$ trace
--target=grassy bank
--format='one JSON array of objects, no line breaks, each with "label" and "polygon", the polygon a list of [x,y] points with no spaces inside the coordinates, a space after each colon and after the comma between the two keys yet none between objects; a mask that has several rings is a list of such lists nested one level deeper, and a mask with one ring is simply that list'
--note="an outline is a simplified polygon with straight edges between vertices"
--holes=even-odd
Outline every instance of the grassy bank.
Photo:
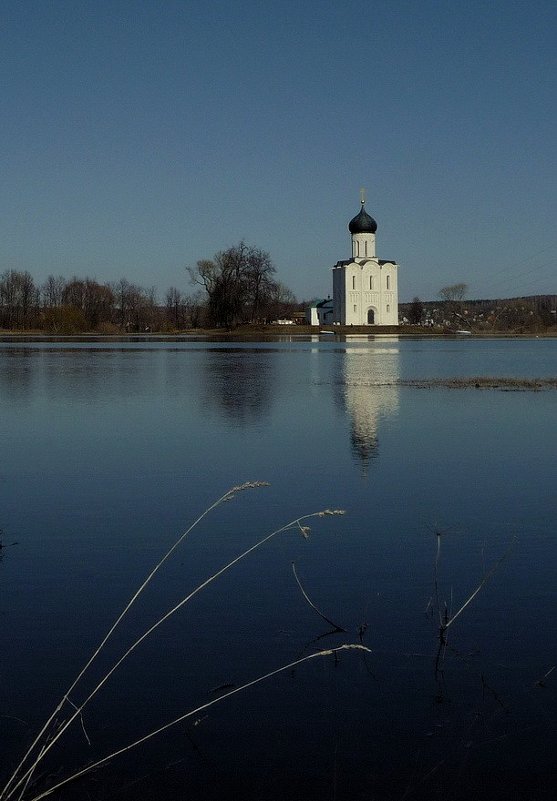
[{"label": "grassy bank", "polygon": [[487,377],[478,376],[467,378],[458,377],[452,378],[420,379],[400,380],[391,385],[419,388],[478,389],[496,389],[504,391],[539,391],[545,389],[557,389],[557,377],[527,379],[511,377]]}]

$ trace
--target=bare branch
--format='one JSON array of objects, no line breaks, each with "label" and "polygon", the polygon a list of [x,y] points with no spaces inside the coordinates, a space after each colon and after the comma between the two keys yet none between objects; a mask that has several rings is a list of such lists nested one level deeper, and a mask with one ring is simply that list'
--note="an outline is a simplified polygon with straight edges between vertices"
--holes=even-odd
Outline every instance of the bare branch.
[{"label": "bare branch", "polygon": [[307,594],[301,583],[296,571],[295,563],[292,561],[292,568],[294,577],[301,591],[304,598],[312,609],[317,612],[318,615],[330,625],[331,625],[336,632],[346,632],[345,628],[341,627],[330,619],[322,612],[318,608],[311,600]]}]

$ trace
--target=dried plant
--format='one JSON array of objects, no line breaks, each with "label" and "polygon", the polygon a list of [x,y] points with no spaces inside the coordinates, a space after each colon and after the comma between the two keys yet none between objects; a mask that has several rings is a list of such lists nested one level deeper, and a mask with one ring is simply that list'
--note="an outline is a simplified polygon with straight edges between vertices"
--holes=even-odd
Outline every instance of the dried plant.
[{"label": "dried plant", "polygon": [[[345,511],[327,509],[298,517],[271,532],[227,563],[195,588],[164,614],[125,650],[81,703],[76,705],[71,699],[71,695],[132,607],[163,565],[194,528],[212,511],[225,502],[231,501],[240,493],[246,490],[270,486],[267,481],[249,481],[231,488],[205,510],[174,543],[166,552],[134,593],[122,611],[117,617],[89,659],[73,681],[29,747],[0,794],[0,801],[8,801],[16,796],[21,801],[29,787],[39,765],[76,719],[80,724],[87,740],[89,740],[83,721],[83,711],[115,672],[146,638],[210,584],[253,552],[278,535],[289,530],[300,530],[303,536],[309,535],[310,527],[302,524],[309,519],[340,515]],[[165,730],[219,702],[264,680],[317,656],[334,655],[337,659],[337,652],[344,649],[368,651],[361,643],[318,652],[302,658],[255,679],[220,696],[212,701],[184,714],[162,727],[146,735],[79,771],[38,795],[33,796],[29,801],[36,801],[49,795],[61,787],[119,755],[145,742]],[[69,710],[67,718],[63,720],[63,709]]]},{"label": "dried plant", "polygon": [[456,612],[452,612],[453,599],[452,598],[452,589],[450,603],[446,601],[441,602],[439,592],[439,570],[441,555],[441,537],[444,532],[435,528],[436,542],[436,551],[434,563],[434,595],[428,604],[428,609],[436,609],[439,623],[438,632],[438,646],[435,661],[435,675],[438,679],[442,671],[447,645],[447,631],[466,609],[495,574],[501,565],[508,557],[514,546],[516,540],[515,538],[507,550],[493,565],[489,571],[485,572],[482,579],[476,588],[459,607]]},{"label": "dried plant", "polygon": [[299,588],[304,598],[312,609],[314,609],[320,617],[333,627],[333,633],[339,633],[346,632],[346,629],[335,623],[322,612],[318,608],[311,600],[302,585],[296,570],[295,563],[292,561],[292,568],[294,577]]},{"label": "dried plant", "polygon": [[52,794],[69,783],[81,777],[102,766],[116,757],[132,750],[165,731],[236,694],[244,691],[258,684],[283,672],[290,670],[307,661],[319,657],[334,656],[337,661],[339,652],[348,650],[372,653],[370,649],[360,644],[345,644],[338,647],[319,651],[298,659],[273,670],[229,691],[218,697],[189,711],[123,747],[98,760],[37,795],[29,801],[38,801]]}]

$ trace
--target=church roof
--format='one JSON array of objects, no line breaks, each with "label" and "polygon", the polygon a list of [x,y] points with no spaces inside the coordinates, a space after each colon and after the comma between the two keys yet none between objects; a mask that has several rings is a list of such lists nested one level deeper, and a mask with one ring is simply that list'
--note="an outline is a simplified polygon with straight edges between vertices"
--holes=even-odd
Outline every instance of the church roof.
[{"label": "church roof", "polygon": [[[363,265],[368,262],[373,261],[377,262],[381,266],[388,264],[392,264],[396,266],[397,262],[391,259],[364,258],[356,257],[349,259],[343,260],[339,260],[335,265],[335,267],[340,267],[348,265],[354,263]],[[355,258],[359,259],[356,263]]]},{"label": "church roof", "polygon": [[348,227],[351,234],[366,233],[375,233],[377,229],[377,223],[365,210],[363,201],[362,203],[360,211],[349,223]]}]

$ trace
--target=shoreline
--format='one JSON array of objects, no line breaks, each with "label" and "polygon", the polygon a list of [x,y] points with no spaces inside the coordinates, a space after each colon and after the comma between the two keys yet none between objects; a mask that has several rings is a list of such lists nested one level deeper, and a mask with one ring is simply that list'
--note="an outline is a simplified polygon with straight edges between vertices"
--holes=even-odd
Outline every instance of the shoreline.
[{"label": "shoreline", "polygon": [[371,339],[378,337],[389,337],[423,339],[551,339],[557,337],[557,328],[537,332],[491,331],[470,332],[465,335],[445,330],[433,330],[415,326],[345,326],[259,325],[257,326],[239,326],[233,329],[212,328],[178,329],[167,331],[143,332],[126,332],[105,334],[94,330],[65,334],[34,329],[24,330],[0,330],[0,339],[6,338],[67,339],[94,338],[106,340],[115,339],[163,339],[167,337],[239,338],[254,339],[262,337],[288,337],[293,338],[311,336],[331,337],[331,342],[339,338],[364,337]]}]

